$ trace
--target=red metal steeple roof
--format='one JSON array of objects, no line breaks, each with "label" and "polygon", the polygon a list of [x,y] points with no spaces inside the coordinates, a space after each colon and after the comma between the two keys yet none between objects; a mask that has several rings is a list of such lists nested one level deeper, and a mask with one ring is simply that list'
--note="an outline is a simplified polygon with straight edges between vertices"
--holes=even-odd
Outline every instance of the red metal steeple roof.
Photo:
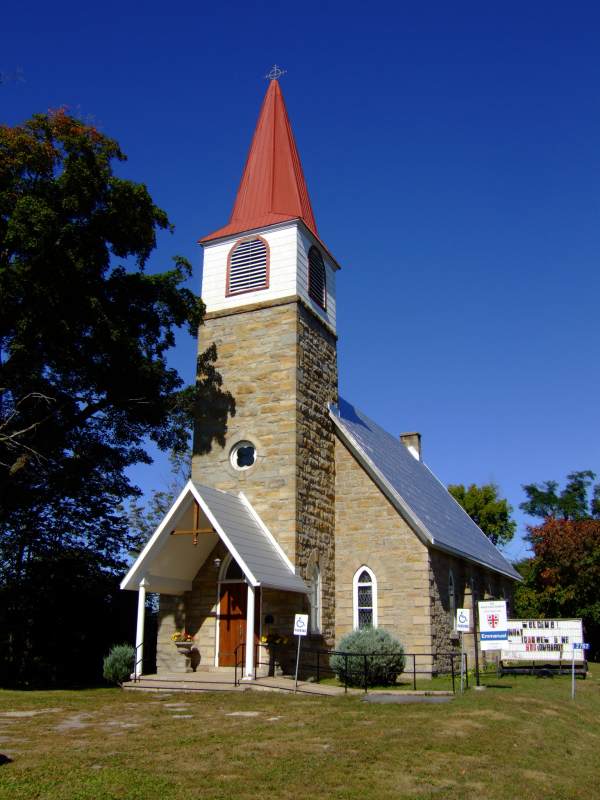
[{"label": "red metal steeple roof", "polygon": [[300,218],[313,233],[318,236],[307,188],[280,86],[277,80],[271,80],[260,114],[229,224],[201,239],[201,243],[226,236],[293,219]]}]

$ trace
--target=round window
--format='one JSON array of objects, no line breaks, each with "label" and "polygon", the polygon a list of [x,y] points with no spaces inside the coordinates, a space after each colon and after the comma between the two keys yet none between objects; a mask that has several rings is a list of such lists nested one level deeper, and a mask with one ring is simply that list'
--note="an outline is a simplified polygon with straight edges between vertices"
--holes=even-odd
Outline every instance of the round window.
[{"label": "round window", "polygon": [[245,441],[241,441],[231,450],[231,463],[234,468],[238,470],[246,470],[253,466],[256,461],[256,448],[251,442]]}]

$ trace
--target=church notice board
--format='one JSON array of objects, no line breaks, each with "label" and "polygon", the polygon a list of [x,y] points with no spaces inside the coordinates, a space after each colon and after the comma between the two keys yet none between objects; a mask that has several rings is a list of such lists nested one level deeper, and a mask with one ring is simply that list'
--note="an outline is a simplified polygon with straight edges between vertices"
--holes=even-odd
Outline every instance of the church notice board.
[{"label": "church notice board", "polygon": [[506,661],[570,661],[574,657],[576,662],[584,662],[584,649],[574,649],[574,644],[584,643],[582,619],[534,619],[522,620],[508,619],[507,641],[503,643],[501,650],[501,660]]}]

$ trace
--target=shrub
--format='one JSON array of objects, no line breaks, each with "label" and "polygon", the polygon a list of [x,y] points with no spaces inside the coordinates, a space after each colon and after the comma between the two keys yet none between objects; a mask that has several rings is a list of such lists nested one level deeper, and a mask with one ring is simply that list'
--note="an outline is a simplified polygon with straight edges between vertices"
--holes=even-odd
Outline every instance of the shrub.
[{"label": "shrub", "polygon": [[[367,628],[356,630],[342,638],[338,645],[338,650],[359,654],[346,657],[342,655],[333,655],[330,660],[330,665],[339,680],[355,686],[368,687],[393,684],[397,676],[402,673],[405,667],[406,660],[403,645],[383,628]],[[365,677],[365,653],[367,656]],[[379,653],[383,655],[371,655]]]},{"label": "shrub", "polygon": [[113,645],[109,653],[104,659],[104,666],[103,675],[106,680],[122,685],[124,681],[128,680],[134,668],[135,662],[135,649],[129,644]]}]

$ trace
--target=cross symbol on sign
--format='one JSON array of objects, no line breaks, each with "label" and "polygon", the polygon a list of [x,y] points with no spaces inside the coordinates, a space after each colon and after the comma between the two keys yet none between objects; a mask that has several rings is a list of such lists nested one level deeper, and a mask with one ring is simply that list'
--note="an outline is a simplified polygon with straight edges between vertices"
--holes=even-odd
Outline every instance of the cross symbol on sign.
[{"label": "cross symbol on sign", "polygon": [[487,615],[487,619],[489,626],[493,629],[494,629],[498,626],[499,622],[499,616],[496,614],[489,614]]}]

